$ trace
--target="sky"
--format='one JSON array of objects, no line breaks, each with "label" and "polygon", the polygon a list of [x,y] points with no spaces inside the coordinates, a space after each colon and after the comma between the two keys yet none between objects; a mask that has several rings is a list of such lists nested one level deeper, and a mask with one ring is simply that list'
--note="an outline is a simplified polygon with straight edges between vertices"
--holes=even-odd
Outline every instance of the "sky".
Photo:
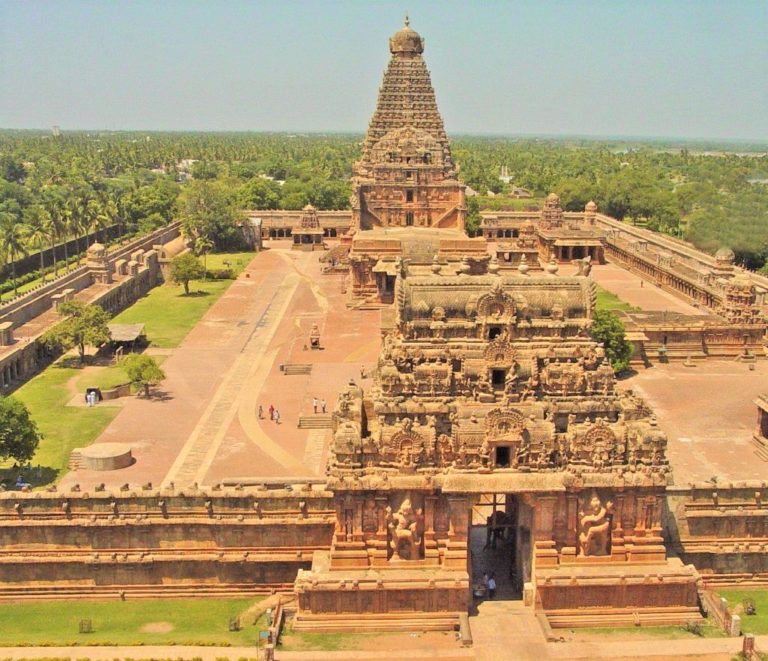
[{"label": "sky", "polygon": [[364,132],[372,115],[383,71],[389,58],[388,38],[402,26],[405,13],[425,40],[425,56],[448,134],[576,135],[768,140],[768,0],[593,0],[371,1],[333,0],[0,0],[0,128],[100,129],[331,132]]}]

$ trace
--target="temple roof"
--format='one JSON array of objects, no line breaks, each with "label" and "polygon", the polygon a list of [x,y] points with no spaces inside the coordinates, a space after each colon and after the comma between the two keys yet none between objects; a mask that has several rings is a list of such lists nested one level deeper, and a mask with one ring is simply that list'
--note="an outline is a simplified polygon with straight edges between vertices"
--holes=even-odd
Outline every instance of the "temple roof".
[{"label": "temple roof", "polygon": [[430,134],[443,154],[441,161],[447,176],[455,176],[455,168],[442,119],[438,110],[429,72],[421,55],[423,51],[423,39],[407,24],[390,39],[391,57],[380,89],[376,109],[370,122],[363,148],[362,157],[357,169],[365,171],[370,166],[373,147],[386,135],[406,127],[412,127]]},{"label": "temple roof", "polygon": [[424,42],[420,35],[410,27],[410,21],[406,15],[404,27],[393,35],[390,39],[390,52],[394,54],[421,54],[424,49]]}]

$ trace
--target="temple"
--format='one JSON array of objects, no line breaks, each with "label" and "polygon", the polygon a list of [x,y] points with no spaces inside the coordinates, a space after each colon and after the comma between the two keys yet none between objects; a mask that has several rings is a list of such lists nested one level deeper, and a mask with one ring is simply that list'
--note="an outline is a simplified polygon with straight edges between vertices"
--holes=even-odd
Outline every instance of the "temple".
[{"label": "temple", "polygon": [[618,391],[602,348],[589,337],[596,288],[587,276],[558,277],[556,263],[539,275],[530,275],[523,263],[515,274],[501,274],[496,258],[475,274],[466,259],[457,273],[437,256],[426,274],[398,259],[393,324],[383,328],[383,346],[373,387],[367,393],[352,382],[341,395],[335,413],[328,486],[334,490],[338,520],[329,555],[316,557],[312,570],[299,572],[296,587],[300,600],[296,626],[327,630],[339,626],[339,613],[357,612],[362,621],[378,624],[406,613],[442,622],[467,610],[470,582],[470,512],[483,494],[493,494],[493,516],[501,517],[515,534],[508,570],[518,593],[527,592],[548,615],[573,623],[580,617],[574,605],[590,603],[589,616],[610,612],[614,622],[662,611],[667,622],[686,621],[697,614],[696,572],[667,557],[662,537],[663,494],[667,479],[666,439],[644,401],[628,391]]},{"label": "temple", "polygon": [[410,26],[406,18],[406,25],[389,40],[391,59],[385,72],[376,108],[363,144],[362,157],[354,166],[352,206],[352,225],[358,231],[382,227],[428,227],[463,230],[466,212],[464,186],[458,182],[458,174],[437,105],[428,70],[422,56],[425,41]]}]

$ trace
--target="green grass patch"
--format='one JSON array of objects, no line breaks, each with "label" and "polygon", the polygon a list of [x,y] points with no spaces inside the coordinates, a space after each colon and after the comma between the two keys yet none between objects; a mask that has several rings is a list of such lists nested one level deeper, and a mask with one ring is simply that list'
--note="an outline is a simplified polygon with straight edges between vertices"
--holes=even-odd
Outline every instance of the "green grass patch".
[{"label": "green grass patch", "polygon": [[[747,590],[738,590],[726,589],[717,591],[718,595],[727,599],[730,610],[741,617],[742,631],[746,633],[751,633],[759,635],[768,634],[768,590],[761,589]],[[743,603],[747,598],[754,602],[756,611],[754,615],[748,615],[743,612]]]},{"label": "green grass patch", "polygon": [[[102,390],[108,390],[129,382],[129,377],[121,365],[122,361],[116,365],[112,365],[101,367],[83,374],[77,379],[76,386],[78,391],[84,394],[87,388],[92,387],[100,388]],[[159,355],[153,357],[160,366],[163,363],[167,356]]]},{"label": "green grass patch", "polygon": [[580,628],[575,630],[576,634],[580,633],[619,638],[636,636],[649,638],[670,639],[715,638],[727,637],[725,633],[717,627],[705,622],[698,627],[699,634],[695,633],[684,626],[657,626],[589,628]]},{"label": "green grass patch", "polygon": [[616,295],[611,292],[604,289],[598,285],[597,288],[597,300],[596,309],[598,310],[631,312],[640,310],[640,308],[631,305],[624,301]]},{"label": "green grass patch", "polygon": [[[167,348],[177,347],[195,325],[231,284],[231,280],[203,280],[190,282],[190,295],[185,297],[182,286],[170,283],[154,288],[135,304],[114,318],[114,323],[144,323],[146,336],[152,346]],[[224,253],[209,255],[207,259],[207,269],[227,268],[226,261],[237,276],[254,257],[254,253]]]},{"label": "green grass patch", "polygon": [[[243,623],[241,631],[229,632],[230,618],[238,616],[255,602],[251,599],[142,599],[123,601],[98,601],[88,600],[0,604],[0,645],[86,645],[91,644],[110,645],[224,645],[241,646],[258,644],[258,631],[267,627],[262,619],[255,625]],[[79,633],[81,620],[91,619],[93,633]]]},{"label": "green grass patch", "polygon": [[72,449],[90,445],[119,412],[119,408],[103,403],[93,408],[65,406],[72,396],[66,382],[82,373],[80,369],[68,366],[69,362],[65,359],[55,363],[17,390],[14,395],[26,405],[44,437],[31,463],[44,468],[39,477],[35,469],[25,472],[25,479],[33,484],[47,483],[61,475],[66,468]]},{"label": "green grass patch", "polygon": [[280,649],[284,651],[330,651],[359,649],[362,642],[380,634],[372,633],[330,633],[296,632],[292,630],[282,634],[280,641]]},{"label": "green grass patch", "polygon": [[123,384],[128,383],[129,379],[124,370],[118,365],[113,365],[101,368],[96,371],[90,371],[84,374],[77,379],[76,386],[79,392],[85,393],[86,388],[95,387],[104,390],[108,390]]}]

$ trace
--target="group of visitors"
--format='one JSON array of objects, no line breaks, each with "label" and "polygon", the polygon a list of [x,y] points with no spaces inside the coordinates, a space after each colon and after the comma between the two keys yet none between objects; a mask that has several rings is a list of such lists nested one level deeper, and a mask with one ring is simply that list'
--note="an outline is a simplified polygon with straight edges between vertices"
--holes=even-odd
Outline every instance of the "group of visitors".
[{"label": "group of visitors", "polygon": [[[280,424],[280,413],[278,409],[274,407],[271,403],[268,410],[269,414],[269,419],[276,423],[276,424]],[[264,413],[263,406],[260,404],[258,408],[258,419],[264,419]]]},{"label": "group of visitors", "polygon": [[324,415],[326,412],[326,403],[325,399],[318,400],[318,397],[313,397],[313,410],[314,414],[318,414],[318,409],[319,407]]}]

